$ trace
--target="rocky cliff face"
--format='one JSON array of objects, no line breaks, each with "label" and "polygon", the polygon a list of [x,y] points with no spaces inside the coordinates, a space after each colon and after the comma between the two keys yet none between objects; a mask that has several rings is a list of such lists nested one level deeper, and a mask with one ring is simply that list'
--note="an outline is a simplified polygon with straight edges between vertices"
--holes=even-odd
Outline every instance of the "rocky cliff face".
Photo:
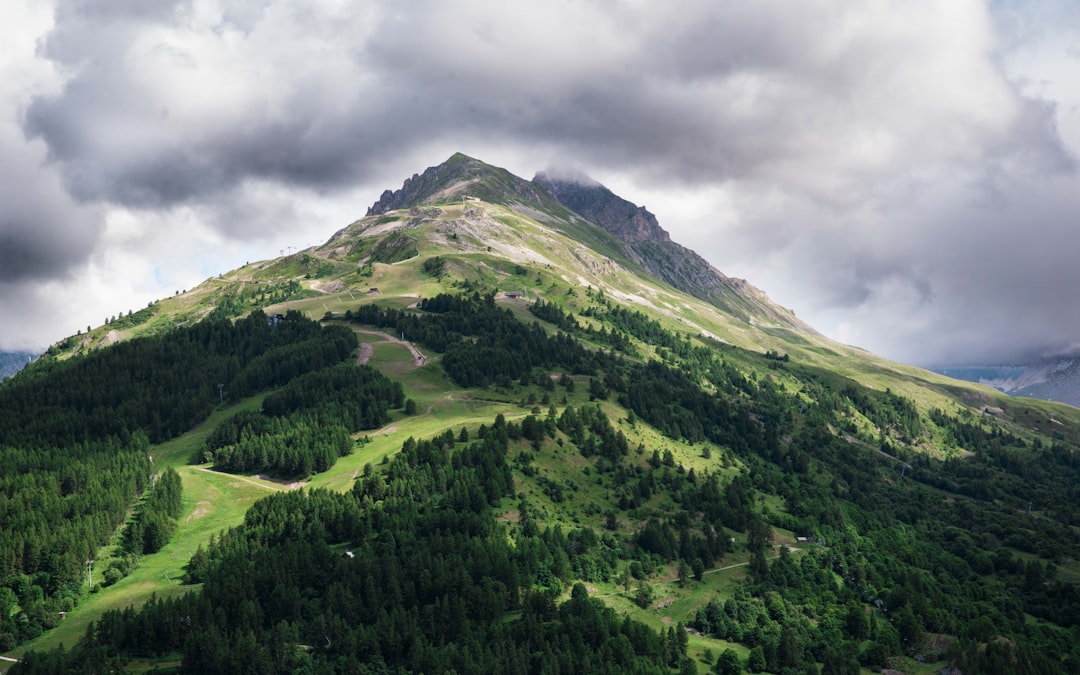
[{"label": "rocky cliff face", "polygon": [[543,187],[563,205],[588,219],[627,243],[646,241],[670,241],[669,234],[660,227],[656,217],[643,206],[639,206],[619,197],[602,185],[582,176],[572,180],[557,178],[549,172],[539,172],[532,181]]},{"label": "rocky cliff face", "polygon": [[638,206],[616,195],[599,183],[582,174],[564,176],[541,171],[533,179],[534,183],[543,187],[563,205],[611,233],[626,245],[628,256],[654,276],[685,292],[708,302],[746,321],[763,319],[801,330],[812,331],[810,327],[800,321],[790,312],[773,304],[764,293],[744,280],[727,277],[696,253],[671,240],[669,234],[659,224],[655,216],[642,206]]}]

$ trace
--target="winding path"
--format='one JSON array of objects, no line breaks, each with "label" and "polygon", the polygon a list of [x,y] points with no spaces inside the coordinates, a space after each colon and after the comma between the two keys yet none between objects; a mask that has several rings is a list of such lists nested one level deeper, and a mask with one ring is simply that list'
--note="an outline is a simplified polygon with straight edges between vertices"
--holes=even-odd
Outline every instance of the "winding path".
[{"label": "winding path", "polygon": [[268,482],[260,482],[243,475],[218,471],[200,466],[197,470],[224,477],[247,483],[266,490],[275,491],[287,491],[303,487],[307,483],[299,482],[284,484],[278,483],[270,479],[260,476],[256,477]]},{"label": "winding path", "polygon": [[[385,341],[405,346],[413,356],[415,366],[420,367],[427,365],[427,359],[413,343],[401,339],[393,335],[388,333],[350,326],[355,333],[379,337]],[[361,343],[360,352],[357,362],[358,365],[363,365],[370,359],[374,351],[370,343]]]},{"label": "winding path", "polygon": [[[751,561],[746,561],[704,571],[702,576],[749,565]],[[635,590],[633,588],[629,591],[625,590],[604,594],[591,596],[597,598],[604,598],[619,595],[625,595]],[[663,583],[673,583],[677,581],[677,576],[669,579],[665,578],[652,582],[653,585]],[[796,552],[801,550],[795,547],[785,545],[789,552]],[[780,554],[769,556],[766,560],[774,560],[779,558]]]}]

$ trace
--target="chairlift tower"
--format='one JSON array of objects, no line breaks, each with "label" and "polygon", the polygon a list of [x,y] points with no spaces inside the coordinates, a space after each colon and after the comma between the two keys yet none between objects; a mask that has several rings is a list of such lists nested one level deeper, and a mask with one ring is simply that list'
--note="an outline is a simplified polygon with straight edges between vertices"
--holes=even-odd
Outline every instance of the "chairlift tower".
[{"label": "chairlift tower", "polygon": [[92,588],[92,567],[94,563],[94,559],[88,559],[85,561],[87,568],[88,588]]}]

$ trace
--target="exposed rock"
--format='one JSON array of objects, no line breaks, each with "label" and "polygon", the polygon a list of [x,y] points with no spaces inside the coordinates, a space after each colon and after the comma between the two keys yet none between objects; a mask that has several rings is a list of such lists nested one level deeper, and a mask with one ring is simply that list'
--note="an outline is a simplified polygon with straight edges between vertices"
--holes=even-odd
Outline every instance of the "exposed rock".
[{"label": "exposed rock", "polygon": [[643,206],[639,206],[619,197],[602,185],[585,177],[583,182],[555,178],[548,172],[539,172],[532,181],[546,188],[560,203],[608,231],[626,243],[645,241],[670,241],[669,234],[659,226],[656,217]]},{"label": "exposed rock", "polygon": [[563,205],[601,227],[624,243],[629,257],[656,277],[687,293],[712,304],[745,321],[763,320],[804,331],[813,332],[812,328],[798,320],[792,313],[773,304],[762,291],[743,280],[727,277],[696,253],[671,240],[669,234],[659,224],[655,216],[643,206],[638,206],[616,195],[603,185],[582,174],[561,174],[557,176],[550,172],[539,172],[533,182],[541,185]]}]

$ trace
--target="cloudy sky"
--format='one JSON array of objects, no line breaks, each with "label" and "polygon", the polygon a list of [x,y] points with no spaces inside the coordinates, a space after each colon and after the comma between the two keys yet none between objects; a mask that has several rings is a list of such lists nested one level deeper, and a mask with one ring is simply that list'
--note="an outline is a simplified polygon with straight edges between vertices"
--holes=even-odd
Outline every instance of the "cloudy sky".
[{"label": "cloudy sky", "polygon": [[0,7],[0,311],[0,349],[39,347],[244,263],[320,242],[365,211],[381,191],[459,150],[527,177],[550,165],[578,168],[657,214],[663,227],[729,275],[746,278],[833,338],[913,363],[1000,363],[1080,351],[1080,10],[1071,0],[727,0],[506,2],[499,0],[145,0],[6,0]]}]

